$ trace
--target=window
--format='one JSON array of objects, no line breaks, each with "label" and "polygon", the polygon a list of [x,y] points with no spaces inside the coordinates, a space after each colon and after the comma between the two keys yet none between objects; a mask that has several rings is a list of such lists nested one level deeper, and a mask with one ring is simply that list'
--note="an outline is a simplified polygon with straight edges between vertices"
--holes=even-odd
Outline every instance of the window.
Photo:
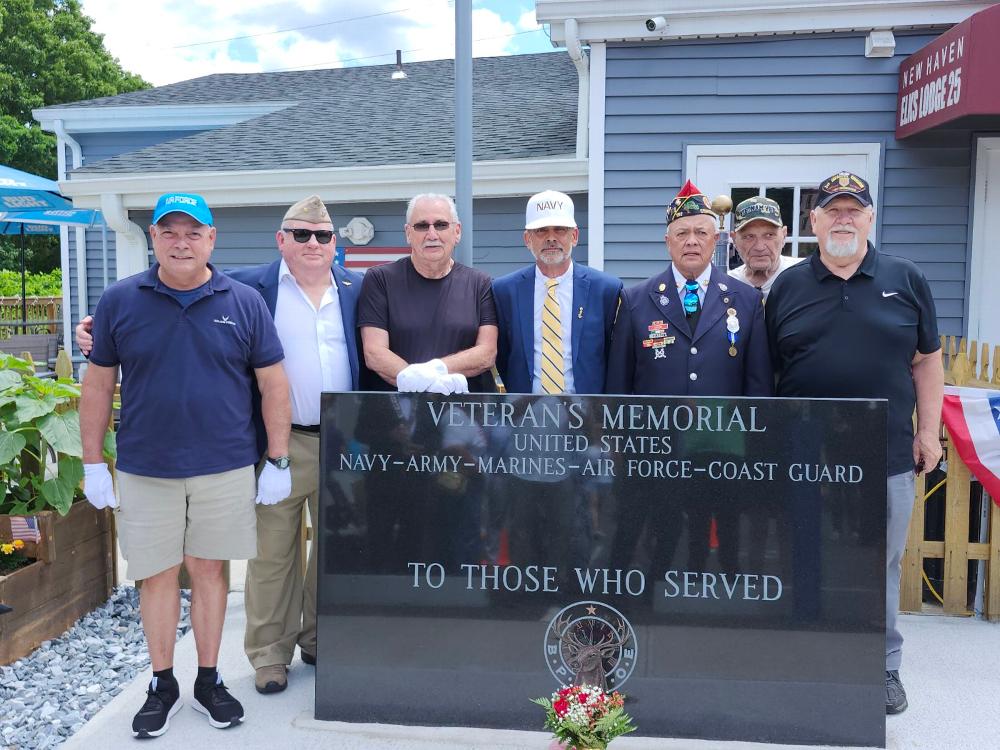
[{"label": "window", "polygon": [[[788,233],[784,254],[795,257],[802,257],[816,251],[817,245],[809,222],[809,213],[815,204],[818,184],[825,178],[842,170],[854,172],[869,181],[873,199],[877,202],[880,167],[880,143],[847,143],[762,144],[691,145],[686,148],[685,173],[710,198],[720,194],[729,195],[735,205],[752,195],[763,195],[771,198],[779,204]],[[732,227],[730,215],[727,219],[727,227]]]}]

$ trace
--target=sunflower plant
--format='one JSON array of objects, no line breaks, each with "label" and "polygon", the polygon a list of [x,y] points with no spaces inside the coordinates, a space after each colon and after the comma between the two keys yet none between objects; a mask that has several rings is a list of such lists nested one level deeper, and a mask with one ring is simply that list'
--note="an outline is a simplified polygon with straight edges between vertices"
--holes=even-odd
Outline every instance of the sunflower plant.
[{"label": "sunflower plant", "polygon": [[[74,500],[83,497],[79,486],[83,477],[82,449],[77,401],[80,395],[79,386],[69,379],[45,379],[37,377],[31,362],[9,355],[0,355],[0,514],[27,515],[50,509],[64,515],[68,512]],[[114,436],[110,431],[104,440],[106,457],[114,457]]]}]

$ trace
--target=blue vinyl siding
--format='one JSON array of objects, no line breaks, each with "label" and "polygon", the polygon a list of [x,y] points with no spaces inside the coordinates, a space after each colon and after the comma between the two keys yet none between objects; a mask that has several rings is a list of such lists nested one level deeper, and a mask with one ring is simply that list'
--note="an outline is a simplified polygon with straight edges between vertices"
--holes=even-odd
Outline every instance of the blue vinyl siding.
[{"label": "blue vinyl siding", "polygon": [[[507,273],[534,261],[523,243],[524,209],[526,197],[477,199],[474,203],[475,230],[474,266],[496,277]],[[211,262],[223,269],[269,263],[277,258],[274,235],[287,206],[263,206],[250,208],[221,208],[214,211],[218,238]],[[403,226],[406,205],[402,201],[358,204],[329,204],[335,225],[339,228],[356,216],[366,217],[375,226],[375,237],[366,247],[406,247]],[[100,230],[87,232],[88,302],[92,312],[103,289],[103,269]],[[582,236],[573,257],[586,265],[587,259],[586,236],[587,203],[585,195],[573,195]],[[70,278],[74,324],[78,319],[77,277],[74,245],[76,236],[70,232],[71,258]],[[131,211],[130,220],[146,230],[151,220],[152,211]],[[114,232],[108,232],[109,281],[116,280],[114,258]],[[338,246],[351,244],[338,235]]]},{"label": "blue vinyl siding", "polygon": [[661,270],[667,255],[662,239],[664,207],[683,183],[685,147],[696,144],[811,143],[877,142],[882,144],[877,236],[873,238],[882,251],[917,261],[929,279],[936,301],[942,334],[962,333],[967,276],[973,138],[970,130],[941,128],[898,142],[894,138],[898,66],[903,59],[937,37],[938,33],[896,33],[896,57],[889,59],[865,59],[863,34],[673,42],[654,45],[608,46],[605,103],[605,269],[632,284]]}]

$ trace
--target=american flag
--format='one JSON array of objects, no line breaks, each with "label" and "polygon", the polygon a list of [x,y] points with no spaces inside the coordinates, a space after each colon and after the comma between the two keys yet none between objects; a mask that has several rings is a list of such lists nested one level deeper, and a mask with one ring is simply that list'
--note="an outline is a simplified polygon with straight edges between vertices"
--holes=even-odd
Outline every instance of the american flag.
[{"label": "american flag", "polygon": [[27,542],[31,542],[38,543],[41,539],[38,527],[37,519],[33,516],[26,517],[16,516],[11,516],[10,521],[13,540],[21,540]]},{"label": "american flag", "polygon": [[362,273],[369,268],[391,262],[410,255],[412,249],[406,247],[338,247],[336,262],[345,267]]}]

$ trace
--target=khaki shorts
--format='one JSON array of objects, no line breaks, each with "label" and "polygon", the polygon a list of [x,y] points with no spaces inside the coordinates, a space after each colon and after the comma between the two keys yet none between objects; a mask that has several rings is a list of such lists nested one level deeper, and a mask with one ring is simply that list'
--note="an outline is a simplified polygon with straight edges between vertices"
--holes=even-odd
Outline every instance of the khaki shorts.
[{"label": "khaki shorts", "polygon": [[119,545],[127,563],[127,577],[133,580],[145,579],[181,563],[184,555],[211,560],[252,559],[257,555],[254,466],[248,466],[225,472],[179,479],[142,476],[119,471],[116,476],[119,506],[116,516]]}]

